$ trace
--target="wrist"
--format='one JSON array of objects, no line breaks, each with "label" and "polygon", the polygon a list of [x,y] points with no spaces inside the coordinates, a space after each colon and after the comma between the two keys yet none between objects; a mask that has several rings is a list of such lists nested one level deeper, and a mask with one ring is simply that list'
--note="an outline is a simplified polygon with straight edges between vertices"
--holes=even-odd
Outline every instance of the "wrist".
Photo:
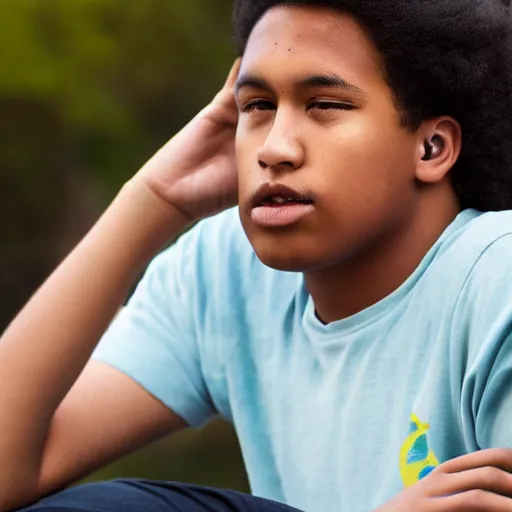
[{"label": "wrist", "polygon": [[125,183],[114,200],[93,229],[88,238],[92,241],[100,239],[102,243],[115,244],[127,258],[138,266],[144,265],[169,243],[176,239],[186,228],[190,224],[190,220],[182,214],[179,210],[163,200],[151,190],[143,180],[137,179],[132,179]]},{"label": "wrist", "polygon": [[191,224],[191,220],[179,209],[152,190],[146,181],[139,176],[135,176],[124,184],[118,195],[118,199],[129,207],[132,215],[137,215],[141,223],[146,229],[150,238],[154,238],[156,243],[167,243],[175,238]]}]

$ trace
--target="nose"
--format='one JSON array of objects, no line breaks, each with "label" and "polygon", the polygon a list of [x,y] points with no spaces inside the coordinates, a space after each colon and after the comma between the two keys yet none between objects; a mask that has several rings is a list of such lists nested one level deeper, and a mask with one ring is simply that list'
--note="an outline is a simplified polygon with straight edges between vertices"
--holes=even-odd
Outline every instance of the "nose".
[{"label": "nose", "polygon": [[297,122],[292,120],[291,117],[286,118],[278,113],[275,118],[273,125],[263,145],[259,150],[257,154],[258,161],[261,168],[276,171],[296,170],[303,165],[304,157],[304,152],[298,131]]}]

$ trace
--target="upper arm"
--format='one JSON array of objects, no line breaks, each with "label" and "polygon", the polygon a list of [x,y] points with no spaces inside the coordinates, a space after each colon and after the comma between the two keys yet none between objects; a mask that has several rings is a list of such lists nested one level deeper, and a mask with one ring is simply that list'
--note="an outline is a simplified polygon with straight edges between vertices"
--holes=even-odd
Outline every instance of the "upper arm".
[{"label": "upper arm", "polygon": [[487,359],[492,360],[486,365],[485,359],[480,363],[481,367],[480,373],[476,372],[474,389],[483,388],[477,395],[477,400],[475,406],[475,423],[476,437],[480,448],[512,448],[512,334],[509,334],[494,351],[489,354]]},{"label": "upper arm", "polygon": [[121,309],[100,342],[88,364],[55,413],[47,439],[40,472],[39,495],[47,494],[124,455],[188,424],[198,427],[216,414],[203,372],[203,361],[195,331],[196,314],[193,294],[194,280],[197,275],[193,267],[194,256],[197,252],[197,231],[193,230],[152,262],[127,305]]},{"label": "upper arm", "polygon": [[178,430],[186,426],[186,422],[130,378],[115,368],[99,362],[90,361],[81,375],[55,413],[45,447],[41,466],[38,490],[39,497],[48,494],[82,477],[96,469],[167,434]]}]

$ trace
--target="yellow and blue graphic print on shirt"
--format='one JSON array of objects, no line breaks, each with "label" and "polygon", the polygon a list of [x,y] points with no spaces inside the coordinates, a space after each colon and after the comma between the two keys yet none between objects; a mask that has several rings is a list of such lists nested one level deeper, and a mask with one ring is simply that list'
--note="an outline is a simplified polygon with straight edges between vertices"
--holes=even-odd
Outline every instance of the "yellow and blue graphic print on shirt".
[{"label": "yellow and blue graphic print on shirt", "polygon": [[422,423],[416,415],[412,413],[410,425],[409,433],[400,450],[400,458],[399,463],[402,480],[405,487],[410,487],[429,474],[439,465],[439,461],[429,446],[427,435],[430,425],[426,423]]}]

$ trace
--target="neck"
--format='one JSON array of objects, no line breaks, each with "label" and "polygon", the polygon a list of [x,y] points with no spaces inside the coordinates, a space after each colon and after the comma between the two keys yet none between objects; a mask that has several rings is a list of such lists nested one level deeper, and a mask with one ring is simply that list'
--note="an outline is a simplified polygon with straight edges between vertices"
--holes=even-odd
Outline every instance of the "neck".
[{"label": "neck", "polygon": [[392,233],[387,233],[384,241],[362,250],[351,258],[328,268],[305,272],[306,286],[313,299],[318,317],[326,324],[351,316],[378,302],[393,292],[412,274],[426,254],[459,213],[460,209],[455,194],[451,193],[440,199],[438,194],[434,194],[419,203],[415,213],[398,229]]}]

